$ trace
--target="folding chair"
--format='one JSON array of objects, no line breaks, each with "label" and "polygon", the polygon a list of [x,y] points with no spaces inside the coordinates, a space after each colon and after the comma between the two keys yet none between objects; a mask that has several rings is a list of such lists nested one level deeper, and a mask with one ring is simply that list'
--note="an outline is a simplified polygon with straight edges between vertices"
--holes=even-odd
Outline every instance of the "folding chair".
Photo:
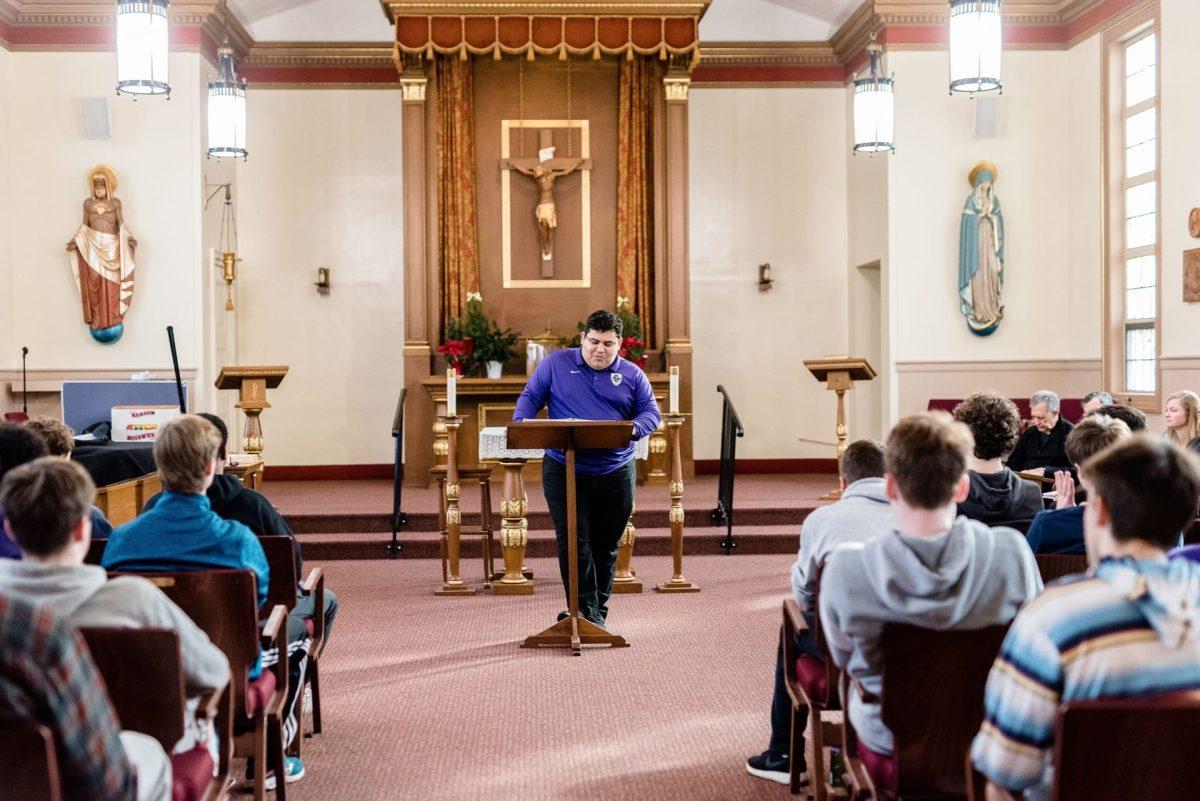
[{"label": "folding chair", "polygon": [[[312,731],[308,736],[322,732],[319,684],[319,659],[324,647],[326,635],[324,579],[322,568],[318,567],[311,569],[303,584],[298,584],[292,539],[284,534],[258,537],[268,561],[270,576],[267,603],[260,614],[277,605],[283,605],[290,612],[297,604],[297,591],[302,596],[312,596],[314,600],[314,617],[306,621],[310,643],[305,682],[312,687]],[[297,736],[293,741],[291,751],[299,757],[301,736]]]},{"label": "folding chair", "polygon": [[105,628],[80,628],[81,634],[103,679],[122,729],[136,731],[155,738],[171,757],[173,772],[173,798],[177,801],[217,801],[225,798],[232,751],[233,698],[229,682],[221,690],[204,695],[196,711],[196,725],[214,724],[219,741],[219,757],[216,773],[209,749],[200,743],[185,753],[174,754],[173,750],[185,733],[186,693],[178,633],[170,628]]},{"label": "folding chair", "polygon": [[[1192,691],[1141,698],[1103,699],[1062,703],[1057,713],[1053,763],[1054,767],[1052,797],[1058,801],[1127,801],[1131,799],[1152,799],[1156,801],[1194,801],[1200,781],[1200,763],[1189,746],[1200,727],[1200,692]],[[967,773],[972,786],[968,801],[985,801],[984,778],[967,759]],[[1019,799],[1022,794],[1008,794]]]},{"label": "folding chair", "polygon": [[[274,605],[260,633],[255,576],[250,570],[216,570],[140,573],[154,583],[192,619],[225,654],[231,666],[234,693],[233,732],[234,756],[255,757],[254,801],[264,801],[267,768],[276,771],[276,801],[286,801],[286,784],[284,780],[284,744],[282,740],[282,712],[287,695],[288,671],[286,632],[286,606]],[[264,650],[275,648],[281,656],[255,680],[249,680],[249,669],[258,659],[260,646]]]},{"label": "folding chair", "polygon": [[[962,768],[970,745],[983,720],[984,684],[1009,627],[1005,624],[972,630],[938,631],[900,624],[886,624],[881,641],[884,666],[881,708],[883,721],[894,736],[893,755],[878,755],[861,746],[848,715],[843,729],[844,757],[853,799],[894,799],[934,801],[966,798],[967,782]],[[843,697],[854,691],[867,701],[876,701],[845,673],[842,680]],[[895,774],[895,788],[887,788],[881,780],[887,771]]]},{"label": "folding chair", "polygon": [[1085,573],[1088,569],[1087,559],[1085,554],[1034,554],[1044,585],[1064,576],[1080,573]]},{"label": "folding chair", "polygon": [[[794,643],[795,635],[809,628],[798,604],[794,599],[787,599],[783,605],[783,633],[785,683],[793,704],[790,756],[790,785],[792,795],[800,794],[799,748],[804,732],[798,725],[798,712],[801,706],[806,706],[812,723],[814,761],[811,769],[813,794],[817,801],[826,801],[830,791],[824,753],[827,742],[839,742],[841,738],[840,725],[822,720],[821,713],[827,711],[837,711],[841,708],[837,692],[840,670],[828,659],[821,661],[810,655],[798,653]],[[822,652],[827,652],[818,614],[813,613],[812,640]],[[818,590],[814,595],[812,609],[819,610],[819,595],[820,573],[824,565],[823,561],[818,569],[817,582]]]},{"label": "folding chair", "polygon": [[5,766],[0,772],[0,798],[27,801],[63,801],[63,797],[53,734],[46,726],[30,721],[13,721],[0,724],[0,765]]}]

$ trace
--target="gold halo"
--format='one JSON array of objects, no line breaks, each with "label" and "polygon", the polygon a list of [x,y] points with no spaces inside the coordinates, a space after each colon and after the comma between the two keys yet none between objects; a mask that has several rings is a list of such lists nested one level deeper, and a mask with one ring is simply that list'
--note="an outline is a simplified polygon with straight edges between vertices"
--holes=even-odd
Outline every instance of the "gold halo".
[{"label": "gold halo", "polygon": [[103,175],[106,181],[107,190],[110,195],[115,192],[118,182],[117,176],[114,170],[108,165],[101,164],[94,167],[88,172],[88,182],[90,190],[97,174]]},{"label": "gold halo", "polygon": [[991,173],[994,183],[998,178],[998,169],[994,163],[987,161],[980,161],[971,170],[968,176],[968,183],[973,189],[976,184],[976,179],[980,173],[986,171]]}]

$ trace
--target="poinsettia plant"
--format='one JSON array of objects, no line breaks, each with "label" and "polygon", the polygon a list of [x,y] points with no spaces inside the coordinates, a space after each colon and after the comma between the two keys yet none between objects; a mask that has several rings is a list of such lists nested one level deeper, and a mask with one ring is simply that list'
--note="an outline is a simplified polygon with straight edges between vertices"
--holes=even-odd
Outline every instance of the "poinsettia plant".
[{"label": "poinsettia plant", "polygon": [[442,354],[457,374],[461,375],[466,361],[474,352],[474,342],[472,338],[464,336],[461,323],[458,319],[452,317],[447,320],[446,327],[446,341],[436,347],[438,352]]}]

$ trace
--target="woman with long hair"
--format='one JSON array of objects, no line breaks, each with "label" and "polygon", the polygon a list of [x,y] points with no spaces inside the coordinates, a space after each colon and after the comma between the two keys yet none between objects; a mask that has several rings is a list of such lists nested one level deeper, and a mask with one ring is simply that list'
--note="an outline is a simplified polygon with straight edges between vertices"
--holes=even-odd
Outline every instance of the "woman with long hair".
[{"label": "woman with long hair", "polygon": [[1184,390],[1169,395],[1164,405],[1163,418],[1166,430],[1165,435],[1181,446],[1186,447],[1200,435],[1200,397],[1195,392]]}]

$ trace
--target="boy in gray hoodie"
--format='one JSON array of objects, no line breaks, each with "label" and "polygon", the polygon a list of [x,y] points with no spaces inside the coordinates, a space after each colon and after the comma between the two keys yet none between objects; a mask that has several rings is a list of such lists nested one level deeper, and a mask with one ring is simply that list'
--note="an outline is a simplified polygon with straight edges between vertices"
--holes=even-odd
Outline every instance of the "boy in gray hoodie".
[{"label": "boy in gray hoodie", "polygon": [[[864,692],[877,698],[881,695],[883,670],[881,639],[885,624],[900,623],[937,630],[974,629],[1010,622],[1021,607],[1043,589],[1035,560],[1022,534],[1008,528],[993,528],[954,514],[969,490],[967,464],[974,445],[969,429],[942,411],[905,417],[893,428],[886,445],[886,492],[892,506],[895,531],[856,547],[839,548],[829,556],[823,576],[820,612],[831,659],[854,678]],[[881,719],[880,704],[866,701],[853,689],[847,709],[862,746],[883,757],[893,754],[893,736]]]},{"label": "boy in gray hoodie", "polygon": [[71,627],[156,627],[173,629],[179,633],[183,672],[189,699],[183,739],[174,747],[179,754],[211,738],[191,725],[200,694],[222,688],[231,676],[227,659],[190,618],[149,581],[132,575],[108,579],[104,568],[82,564],[91,542],[90,508],[96,491],[86,471],[76,463],[46,456],[8,472],[0,486],[0,502],[6,510],[4,525],[7,534],[22,548],[23,561],[0,560],[0,590],[36,606],[45,606]]}]

